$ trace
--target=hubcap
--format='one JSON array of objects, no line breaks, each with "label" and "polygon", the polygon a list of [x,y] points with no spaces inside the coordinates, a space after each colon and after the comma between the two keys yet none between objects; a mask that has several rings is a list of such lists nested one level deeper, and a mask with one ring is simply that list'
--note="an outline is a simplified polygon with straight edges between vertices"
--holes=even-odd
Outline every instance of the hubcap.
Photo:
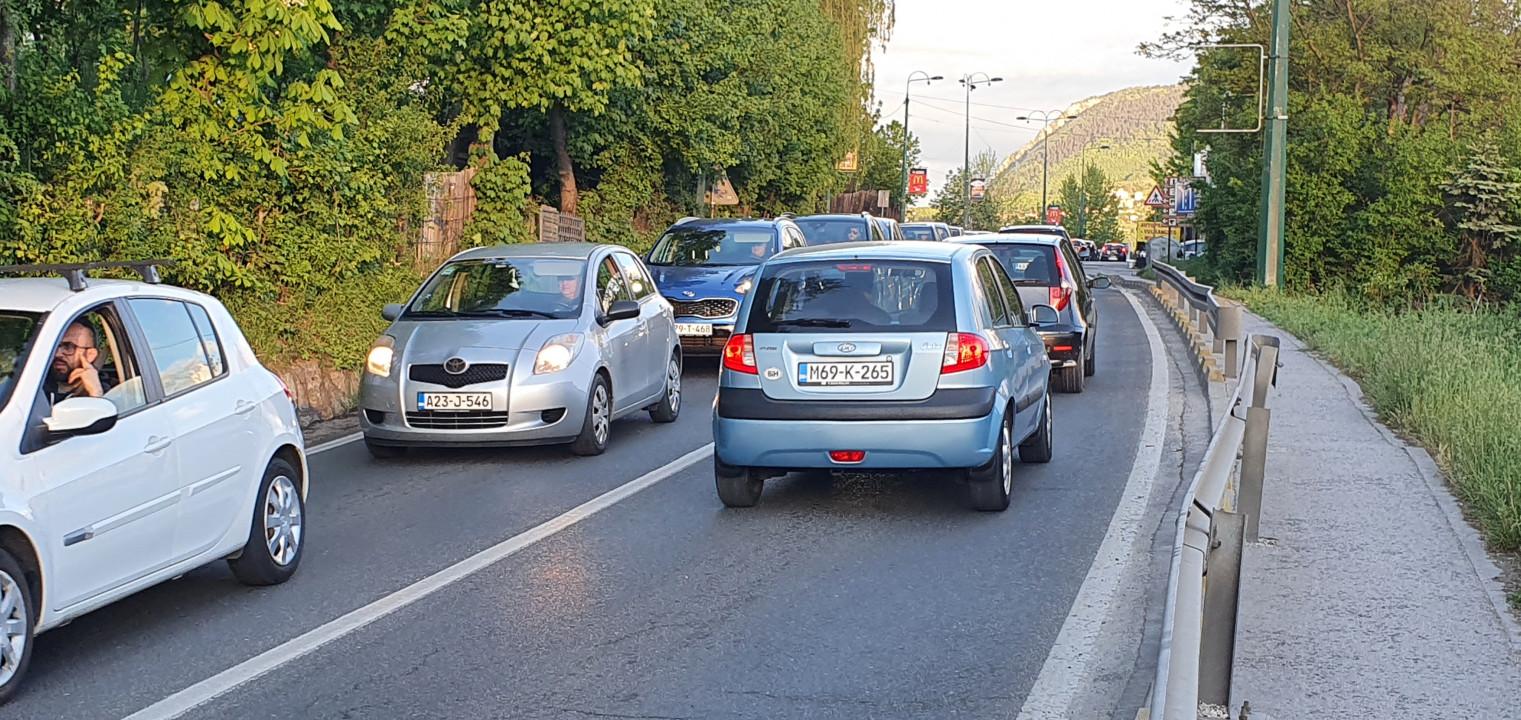
[{"label": "hubcap", "polygon": [[609,419],[608,396],[605,385],[598,384],[594,391],[592,402],[592,409],[593,431],[596,441],[599,446],[607,442],[609,431]]},{"label": "hubcap", "polygon": [[23,586],[7,573],[0,571],[0,686],[7,684],[17,672],[25,652],[27,639],[26,634],[28,622],[28,608]]},{"label": "hubcap", "polygon": [[303,524],[301,505],[297,489],[290,478],[281,474],[271,481],[264,502],[264,524],[267,547],[271,557],[277,565],[285,566],[294,561],[301,547]]},{"label": "hubcap", "polygon": [[1001,432],[1000,447],[1002,482],[1004,491],[1006,495],[1012,491],[1012,454],[1013,450],[1009,428],[1006,422]]},{"label": "hubcap", "polygon": [[669,409],[673,412],[679,410],[681,398],[681,369],[679,361],[673,357],[669,363],[668,372],[668,403]]}]

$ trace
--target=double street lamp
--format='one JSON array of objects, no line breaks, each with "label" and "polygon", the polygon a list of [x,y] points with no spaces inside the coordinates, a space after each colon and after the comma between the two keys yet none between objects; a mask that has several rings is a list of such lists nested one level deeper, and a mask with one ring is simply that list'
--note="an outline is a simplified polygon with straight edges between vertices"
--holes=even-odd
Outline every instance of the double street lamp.
[{"label": "double street lamp", "polygon": [[1041,206],[1038,211],[1037,216],[1042,218],[1048,206],[1048,188],[1049,154],[1048,144],[1049,134],[1049,122],[1053,119],[1077,119],[1076,115],[1061,115],[1061,110],[1031,112],[1027,115],[1018,116],[1016,120],[1027,121],[1038,119],[1042,122],[1042,140],[1043,158],[1042,181],[1042,195]]},{"label": "double street lamp", "polygon": [[971,172],[970,163],[970,94],[977,87],[1003,81],[1002,77],[990,77],[985,73],[980,72],[963,76],[959,82],[965,86],[966,108],[964,159],[962,171],[963,177],[964,203],[963,208],[962,227],[970,230],[970,208],[971,204],[970,185],[970,176]]},{"label": "double street lamp", "polygon": [[904,136],[901,184],[902,196],[899,221],[906,222],[906,213],[909,202],[908,180],[910,136],[908,130],[910,92],[912,84],[916,82],[922,82],[928,84],[934,81],[942,80],[944,76],[938,75],[931,76],[922,71],[915,71],[909,77],[905,85],[904,118],[903,124]]}]

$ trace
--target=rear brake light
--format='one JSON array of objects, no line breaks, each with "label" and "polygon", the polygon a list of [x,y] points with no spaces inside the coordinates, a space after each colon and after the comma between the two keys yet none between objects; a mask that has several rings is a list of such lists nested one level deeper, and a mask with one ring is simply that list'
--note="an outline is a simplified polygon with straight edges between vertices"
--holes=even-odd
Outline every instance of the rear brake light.
[{"label": "rear brake light", "polygon": [[723,368],[733,371],[748,374],[758,374],[758,369],[755,359],[753,340],[753,336],[749,334],[737,334],[730,337],[725,345],[723,353]]},{"label": "rear brake light", "polygon": [[1049,288],[1049,295],[1050,305],[1058,311],[1064,310],[1070,301],[1072,289],[1065,285]]},{"label": "rear brake light", "polygon": [[866,451],[854,450],[833,450],[828,453],[830,460],[836,463],[851,464],[859,463],[863,461],[866,455]]},{"label": "rear brake light", "polygon": [[870,264],[837,264],[836,269],[843,272],[860,272],[871,271],[874,267]]},{"label": "rear brake light", "polygon": [[288,400],[294,402],[294,398],[293,394],[283,379],[276,375],[275,377],[280,384],[284,393]]},{"label": "rear brake light", "polygon": [[1050,348],[1051,351],[1056,352],[1069,352],[1073,350],[1073,346],[1069,345],[1055,345]]},{"label": "rear brake light", "polygon": [[941,373],[946,374],[975,369],[988,363],[988,342],[974,333],[947,333],[947,340],[943,358]]}]

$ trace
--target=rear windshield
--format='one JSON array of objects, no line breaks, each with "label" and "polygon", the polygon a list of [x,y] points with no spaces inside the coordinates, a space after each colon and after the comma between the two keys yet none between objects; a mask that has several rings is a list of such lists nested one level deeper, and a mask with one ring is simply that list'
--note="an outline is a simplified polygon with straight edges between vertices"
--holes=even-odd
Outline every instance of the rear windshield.
[{"label": "rear windshield", "polygon": [[955,307],[950,265],[931,261],[860,261],[789,263],[765,268],[747,322],[748,333],[818,333],[862,331],[947,332],[955,330]]},{"label": "rear windshield", "polygon": [[901,228],[905,237],[910,240],[922,240],[933,241],[937,239],[933,228],[929,226],[902,225]]},{"label": "rear windshield", "polygon": [[862,219],[850,218],[812,219],[803,218],[795,222],[803,232],[808,246],[852,242],[862,242],[872,240],[866,224]]},{"label": "rear windshield", "polygon": [[997,258],[1014,284],[1022,286],[1056,286],[1060,284],[1060,278],[1054,246],[1039,244],[991,243],[985,245]]}]

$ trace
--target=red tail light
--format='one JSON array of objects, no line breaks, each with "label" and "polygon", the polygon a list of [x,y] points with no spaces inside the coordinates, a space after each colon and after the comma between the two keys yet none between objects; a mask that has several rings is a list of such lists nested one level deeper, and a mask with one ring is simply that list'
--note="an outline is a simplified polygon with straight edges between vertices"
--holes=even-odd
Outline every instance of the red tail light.
[{"label": "red tail light", "polygon": [[288,400],[294,402],[294,395],[283,379],[276,375],[275,377],[280,384],[284,393]]},{"label": "red tail light", "polygon": [[729,337],[723,352],[723,368],[733,371],[748,374],[758,374],[758,369],[755,358],[753,342],[753,336],[749,334],[740,334]]},{"label": "red tail light", "polygon": [[836,463],[849,464],[854,464],[862,462],[866,455],[866,451],[854,450],[833,450],[828,453],[831,460]]},{"label": "red tail light", "polygon": [[988,363],[988,342],[978,335],[967,333],[948,333],[943,359],[941,375],[975,369]]},{"label": "red tail light", "polygon": [[1070,301],[1072,293],[1072,289],[1064,284],[1063,285],[1049,288],[1049,293],[1050,305],[1058,311],[1064,310]]}]

